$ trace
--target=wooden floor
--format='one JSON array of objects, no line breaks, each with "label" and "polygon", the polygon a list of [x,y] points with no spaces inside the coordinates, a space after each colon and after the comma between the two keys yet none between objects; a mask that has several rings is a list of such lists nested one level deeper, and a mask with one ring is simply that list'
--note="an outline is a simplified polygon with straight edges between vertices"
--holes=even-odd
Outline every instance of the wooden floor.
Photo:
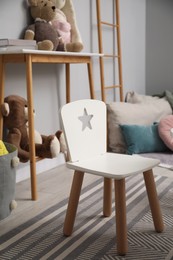
[{"label": "wooden floor", "polygon": [[[5,218],[6,219],[0,221],[0,235],[5,233],[19,225],[25,222],[29,219],[40,213],[51,206],[68,197],[69,195],[73,174],[73,172],[65,167],[65,164],[58,167],[37,175],[38,195],[38,201],[31,201],[30,179],[25,180],[20,182],[16,184],[16,195],[15,197],[18,204],[16,209],[12,211],[9,217]],[[83,187],[100,177],[86,174],[84,179],[84,183]],[[163,169],[157,170],[157,174],[163,175],[167,175]],[[173,179],[173,172],[169,172],[169,178],[171,173]]]}]

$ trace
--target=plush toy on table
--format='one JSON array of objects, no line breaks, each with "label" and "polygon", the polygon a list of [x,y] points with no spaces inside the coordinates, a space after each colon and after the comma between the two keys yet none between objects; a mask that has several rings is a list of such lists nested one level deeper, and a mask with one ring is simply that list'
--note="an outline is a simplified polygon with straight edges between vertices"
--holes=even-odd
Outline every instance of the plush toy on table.
[{"label": "plush toy on table", "polygon": [[51,23],[51,19],[52,21],[56,16],[56,10],[54,2],[50,0],[28,0],[31,15],[34,20],[34,23],[28,26],[25,32],[25,34],[24,38],[30,40],[36,40],[38,47],[39,50],[44,50],[55,51],[57,50],[62,51],[64,47],[61,43],[59,39],[59,36],[57,32],[53,27]]},{"label": "plush toy on table", "polygon": [[55,28],[61,38],[62,42],[64,45],[64,49],[65,51],[74,52],[79,52],[83,49],[83,45],[80,33],[77,24],[75,12],[72,0],[55,0],[56,11],[56,15],[52,22],[53,27]]},{"label": "plush toy on table", "polygon": [[[28,108],[27,101],[22,97],[15,95],[10,95],[5,98],[1,108],[1,112],[3,116],[4,127],[8,130],[6,141],[16,146],[18,150],[18,156],[21,162],[27,162],[29,159],[29,148],[28,125]],[[43,158],[52,158],[57,157],[60,151],[62,146],[64,150],[64,143],[63,134],[61,131],[57,131],[55,134],[46,136],[47,135],[41,135],[39,132],[35,130],[35,148],[36,156]]]},{"label": "plush toy on table", "polygon": [[71,0],[58,0],[60,1],[54,0],[28,0],[31,15],[34,20],[34,23],[28,26],[25,32],[24,38],[30,40],[36,40],[39,50],[62,51],[75,52],[79,52],[83,49],[83,45],[79,31],[77,26],[75,14],[72,2]]}]

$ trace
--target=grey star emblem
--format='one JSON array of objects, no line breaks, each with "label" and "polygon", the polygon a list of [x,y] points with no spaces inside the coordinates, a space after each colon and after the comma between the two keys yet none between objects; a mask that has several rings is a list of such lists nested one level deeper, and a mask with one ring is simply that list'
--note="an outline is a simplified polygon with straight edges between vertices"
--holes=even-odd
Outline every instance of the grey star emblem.
[{"label": "grey star emblem", "polygon": [[92,129],[91,122],[90,122],[93,117],[93,115],[88,115],[86,108],[84,108],[83,116],[79,116],[78,118],[82,123],[82,131],[84,131],[87,126],[89,129]]}]

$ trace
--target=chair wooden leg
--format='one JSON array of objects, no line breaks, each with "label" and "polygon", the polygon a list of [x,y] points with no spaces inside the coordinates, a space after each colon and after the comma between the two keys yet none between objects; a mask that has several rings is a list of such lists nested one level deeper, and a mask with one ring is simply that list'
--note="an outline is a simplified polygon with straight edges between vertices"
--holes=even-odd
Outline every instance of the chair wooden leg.
[{"label": "chair wooden leg", "polygon": [[157,194],[155,182],[152,169],[143,173],[146,187],[147,192],[150,206],[152,215],[155,228],[156,231],[158,232],[162,232],[164,229],[164,227],[162,215],[159,203],[159,200]]},{"label": "chair wooden leg", "polygon": [[120,179],[122,180],[114,180],[115,190],[115,197],[116,215],[116,227],[117,245],[117,253],[120,255],[124,255],[126,254],[128,249],[127,234],[126,215],[126,204],[125,185],[125,179]]},{"label": "chair wooden leg", "polygon": [[77,210],[80,194],[82,186],[84,174],[83,172],[75,171],[74,174],[71,190],[68,205],[65,220],[64,224],[64,228],[63,231],[65,236],[69,236],[72,234],[75,218]]},{"label": "chair wooden leg", "polygon": [[104,187],[103,202],[103,214],[105,217],[109,217],[111,215],[112,211],[112,179],[108,178],[104,178]]}]

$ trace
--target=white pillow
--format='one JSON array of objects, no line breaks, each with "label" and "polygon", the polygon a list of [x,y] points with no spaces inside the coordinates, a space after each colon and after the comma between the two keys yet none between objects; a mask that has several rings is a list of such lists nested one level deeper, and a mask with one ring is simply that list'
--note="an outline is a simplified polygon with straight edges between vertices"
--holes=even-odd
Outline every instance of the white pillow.
[{"label": "white pillow", "polygon": [[108,149],[113,152],[120,153],[124,153],[126,152],[126,148],[125,141],[120,128],[119,125],[122,124],[131,124],[146,125],[150,125],[154,123],[155,122],[159,122],[161,118],[166,117],[164,116],[172,114],[172,110],[170,104],[166,100],[162,99],[157,99],[159,100],[153,100],[153,102],[151,103],[137,103],[135,104],[123,102],[113,102],[109,104],[107,104],[108,120]]},{"label": "white pillow", "polygon": [[[125,102],[132,103],[138,103],[149,102],[149,103],[154,101],[160,99],[158,96],[154,96],[144,95],[139,94],[133,91],[129,91],[131,92],[127,92],[125,98]],[[165,99],[166,101],[166,98],[162,98]]]}]

